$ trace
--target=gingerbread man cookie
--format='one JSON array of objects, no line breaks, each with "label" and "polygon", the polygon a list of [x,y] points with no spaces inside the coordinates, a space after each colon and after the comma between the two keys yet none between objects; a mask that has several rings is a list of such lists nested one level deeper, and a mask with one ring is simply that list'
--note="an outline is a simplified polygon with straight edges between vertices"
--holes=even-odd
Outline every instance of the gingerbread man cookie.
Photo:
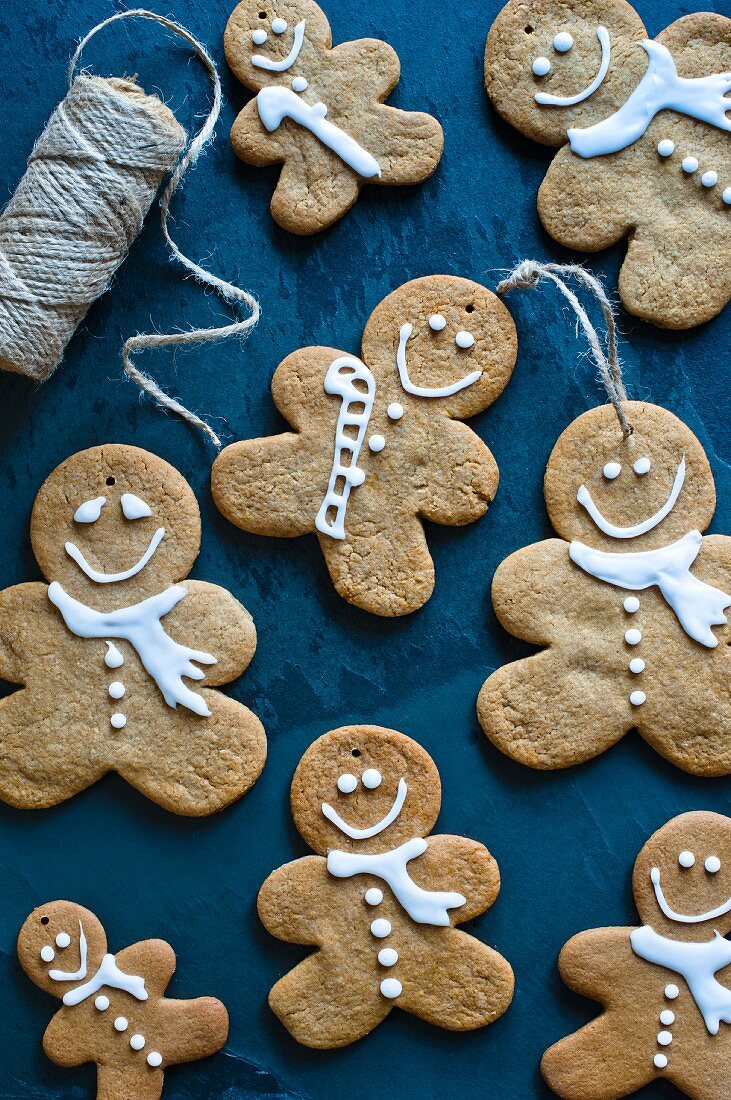
[{"label": "gingerbread man cookie", "polygon": [[217,507],[236,525],[254,533],[291,537],[316,532],[335,587],[350,603],[381,616],[404,615],[422,606],[433,592],[434,570],[421,520],[460,526],[482,517],[495,494],[499,474],[492,453],[462,421],[491,405],[510,379],[518,349],[513,319],[498,298],[475,282],[450,276],[429,276],[406,284],[387,297],[373,312],[364,330],[362,360],[333,348],[309,347],[290,354],[276,370],[271,388],[275,404],[296,430],[273,437],[235,443],[219,454],[213,467],[212,488]]},{"label": "gingerbread man cookie", "polygon": [[0,798],[21,809],[49,807],[70,797],[114,770],[140,791],[169,810],[191,816],[210,814],[241,796],[257,779],[266,758],[266,738],[260,722],[246,707],[211,688],[233,681],[249,666],[257,639],[251,616],[226,590],[206,582],[186,579],[200,548],[200,512],[190,486],[172,466],[146,451],[124,445],[104,445],[71,456],[52,473],[38,492],[31,517],[31,540],[36,559],[50,584],[24,583],[0,592],[0,677],[24,687],[0,703]]},{"label": "gingerbread man cookie", "polygon": [[682,330],[699,324],[721,312],[731,296],[731,19],[707,12],[684,16],[651,41],[636,11],[623,0],[509,0],[488,34],[485,62],[485,86],[498,113],[529,138],[559,149],[539,190],[538,211],[545,228],[563,246],[595,252],[628,237],[628,249],[618,286],[625,306],[631,313],[660,326]]},{"label": "gingerbread man cookie", "polygon": [[242,0],[227,24],[224,41],[227,61],[240,82],[257,93],[238,116],[230,133],[234,151],[242,160],[255,165],[284,164],[271,203],[272,216],[283,228],[298,234],[312,234],[334,223],[352,207],[365,181],[385,185],[419,184],[432,174],[444,150],[441,125],[428,114],[399,110],[383,104],[400,79],[400,63],[394,50],[386,43],[371,38],[332,46],[330,26],[322,10],[310,0]]},{"label": "gingerbread man cookie", "polygon": [[634,895],[642,926],[634,928],[610,927],[580,933],[565,945],[558,960],[561,976],[570,989],[603,1005],[603,1015],[547,1050],[541,1068],[548,1084],[563,1100],[616,1100],[629,1095],[662,1076],[693,1100],[728,1100],[731,1069],[731,976],[731,943],[725,938],[731,930],[731,817],[703,811],[683,814],[666,824],[647,841],[636,862],[633,879]]},{"label": "gingerbread man cookie", "polygon": [[504,1013],[512,1000],[514,981],[510,964],[493,949],[453,927],[485,912],[496,899],[500,883],[497,863],[482,844],[456,835],[429,835],[439,813],[441,790],[437,767],[423,748],[401,733],[375,726],[349,726],[325,734],[307,750],[296,769],[291,790],[292,813],[299,832],[316,853],[279,868],[265,882],[258,897],[259,916],[269,931],[283,941],[318,946],[318,950],[277,982],[268,996],[272,1009],[298,1042],[318,1049],[344,1046],[371,1032],[396,1006],[442,1028],[459,1031],[487,1026]]},{"label": "gingerbread man cookie", "polygon": [[713,477],[702,445],[683,422],[661,407],[630,401],[624,406],[634,433],[625,439],[610,404],[584,413],[563,432],[550,456],[545,477],[545,495],[550,520],[560,536],[517,551],[499,566],[493,582],[493,602],[498,619],[513,635],[543,648],[540,653],[497,670],[484,684],[477,704],[480,721],[489,739],[509,756],[534,768],[553,769],[583,762],[611,747],[632,728],[668,760],[689,772],[711,776],[731,773],[731,701],[728,690],[731,654],[726,612],[731,604],[731,539],[721,535],[701,536],[716,508]]},{"label": "gingerbread man cookie", "polygon": [[91,1062],[97,1064],[97,1100],[157,1100],[162,1095],[164,1070],[169,1066],[202,1058],[221,1050],[228,1036],[228,1014],[223,1004],[210,996],[187,1001],[168,999],[164,993],[175,971],[176,959],[172,947],[162,940],[148,940],[132,945],[115,955],[108,953],[106,935],[98,917],[83,907],[65,900],[38,907],[25,921],[18,939],[18,957],[25,972],[37,986],[64,1002],[51,1021],[43,1037],[44,1052],[55,1064],[69,1068]]}]

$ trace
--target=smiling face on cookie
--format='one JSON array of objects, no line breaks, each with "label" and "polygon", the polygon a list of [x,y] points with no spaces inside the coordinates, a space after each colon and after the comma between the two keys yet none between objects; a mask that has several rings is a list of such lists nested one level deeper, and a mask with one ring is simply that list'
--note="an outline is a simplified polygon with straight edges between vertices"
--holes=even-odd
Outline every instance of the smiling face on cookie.
[{"label": "smiling face on cookie", "polygon": [[24,923],[18,938],[18,954],[22,967],[34,983],[45,991],[59,998],[96,972],[107,949],[107,942],[103,927],[93,913],[79,905],[64,901],[56,901],[35,909]]},{"label": "smiling face on cookie", "polygon": [[294,776],[291,791],[292,812],[298,830],[315,852],[325,856],[332,849],[372,853],[390,850],[416,837],[423,838],[431,831],[438,815],[441,797],[441,786],[436,766],[426,751],[408,737],[395,731],[373,726],[350,726],[329,732],[315,742],[302,757]]},{"label": "smiling face on cookie", "polygon": [[306,86],[301,83],[311,78],[321,62],[320,54],[331,45],[330,27],[324,14],[317,5],[308,0],[276,0],[272,3],[255,0],[244,0],[236,8],[227,26],[224,39],[227,60],[238,79],[255,91],[272,84],[290,86],[297,92],[305,91]]},{"label": "smiling face on cookie", "polygon": [[515,362],[517,343],[513,321],[505,306],[486,288],[470,280],[445,276],[430,276],[409,282],[383,300],[369,318],[363,337],[363,358],[373,370],[382,399],[429,413],[434,410],[460,417],[468,416],[492,403],[509,380]]},{"label": "smiling face on cookie", "polygon": [[513,125],[533,139],[549,145],[563,144],[569,127],[590,125],[615,111],[628,98],[647,64],[641,49],[633,46],[647,36],[641,20],[624,0],[579,0],[571,4],[558,0],[527,4],[520,0],[511,0],[498,16],[489,33],[485,57],[485,83],[496,109]]},{"label": "smiling face on cookie", "polygon": [[60,465],[42,485],[34,505],[31,522],[31,539],[36,557],[47,579],[58,582],[72,595],[88,603],[105,591],[115,606],[120,606],[128,593],[130,603],[138,602],[142,595],[156,593],[187,575],[199,549],[200,520],[197,502],[185,479],[162,459],[136,448],[119,445],[105,445],[76,454]]},{"label": "smiling face on cookie", "polygon": [[651,837],[638,856],[634,871],[633,884],[637,906],[643,924],[648,924],[661,935],[676,939],[710,940],[714,932],[725,937],[731,930],[731,818],[705,811],[684,814],[671,821]]},{"label": "smiling face on cookie", "polygon": [[612,406],[607,405],[591,410],[576,420],[561,435],[549,459],[545,479],[545,495],[550,518],[558,534],[568,541],[577,540],[595,548],[616,552],[648,550],[670,544],[695,529],[703,531],[710,521],[715,507],[715,488],[704,449],[688,427],[666,409],[638,402],[628,402],[625,408],[634,433],[625,440]]}]

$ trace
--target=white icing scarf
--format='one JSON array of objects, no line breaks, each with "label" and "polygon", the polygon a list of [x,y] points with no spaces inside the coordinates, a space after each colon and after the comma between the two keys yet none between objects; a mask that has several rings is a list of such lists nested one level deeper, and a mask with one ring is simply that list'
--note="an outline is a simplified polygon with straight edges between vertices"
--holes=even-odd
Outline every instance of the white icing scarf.
[{"label": "white icing scarf", "polygon": [[59,609],[66,625],[73,633],[82,638],[107,638],[124,639],[134,647],[143,666],[156,683],[168,705],[176,709],[178,703],[204,718],[212,714],[202,697],[189,689],[182,679],[183,675],[198,681],[206,674],[194,665],[193,661],[208,665],[216,664],[216,658],[205,652],[193,650],[176,642],[167,635],[160,621],[187,595],[187,590],[179,585],[172,586],[164,591],[137,604],[108,612],[100,612],[87,606],[68,595],[58,582],[51,582],[48,591],[49,600]]},{"label": "white icing scarf", "polygon": [[713,940],[702,942],[682,942],[662,937],[648,925],[634,930],[630,933],[631,946],[635,954],[649,962],[663,966],[679,974],[683,977],[711,1035],[716,1035],[719,1030],[720,1022],[731,1023],[731,991],[717,981],[714,976],[716,972],[731,963],[731,943],[715,931]]},{"label": "white icing scarf", "polygon": [[371,874],[381,879],[388,885],[403,908],[416,923],[438,926],[449,926],[451,922],[447,910],[464,905],[467,899],[459,893],[429,891],[422,889],[410,878],[406,866],[408,862],[424,853],[428,848],[427,840],[420,838],[415,838],[388,852],[374,854],[345,852],[336,850],[329,852],[327,859],[327,869],[334,877],[347,878],[360,874]]},{"label": "white icing scarf", "polygon": [[731,603],[731,596],[693,576],[689,570],[701,549],[702,539],[701,533],[694,529],[678,541],[666,547],[644,552],[612,553],[593,549],[578,541],[570,542],[569,556],[583,571],[600,580],[624,589],[641,590],[657,586],[668,605],[672,608],[685,632],[696,641],[709,648],[715,648],[719,643],[711,628],[728,622],[723,612]]}]

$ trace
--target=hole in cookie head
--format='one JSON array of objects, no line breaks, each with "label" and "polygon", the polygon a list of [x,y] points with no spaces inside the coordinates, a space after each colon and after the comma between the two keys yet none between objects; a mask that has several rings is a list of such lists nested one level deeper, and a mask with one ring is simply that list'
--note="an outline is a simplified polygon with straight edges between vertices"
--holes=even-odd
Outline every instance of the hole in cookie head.
[{"label": "hole in cookie head", "polygon": [[530,34],[534,33],[535,28],[531,25],[529,24],[525,26],[524,30],[525,34]]},{"label": "hole in cookie head", "polygon": [[110,476],[106,478],[106,485],[109,486],[113,486],[117,483],[115,477],[110,475]]},{"label": "hole in cookie head", "polygon": [[357,749],[353,749],[351,753],[352,756],[356,758],[361,756],[361,750]]},{"label": "hole in cookie head", "polygon": [[470,303],[465,307],[465,311],[469,314],[473,313],[475,309],[475,308],[474,304]]},{"label": "hole in cookie head", "polygon": [[267,12],[265,11],[259,11],[258,15],[259,19],[263,20],[267,19]]},{"label": "hole in cookie head", "polygon": [[40,919],[40,923],[45,926],[49,924],[50,918],[47,916],[42,916]]}]

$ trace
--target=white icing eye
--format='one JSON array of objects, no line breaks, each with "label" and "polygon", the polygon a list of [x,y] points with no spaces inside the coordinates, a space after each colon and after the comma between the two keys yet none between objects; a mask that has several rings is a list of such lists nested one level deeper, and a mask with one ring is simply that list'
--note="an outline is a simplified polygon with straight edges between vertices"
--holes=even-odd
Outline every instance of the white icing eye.
[{"label": "white icing eye", "polygon": [[131,520],[148,517],[152,515],[150,507],[140,498],[132,494],[126,493],[121,496],[121,505],[123,513],[126,519]]},{"label": "white icing eye", "polygon": [[603,474],[606,479],[613,480],[621,473],[621,464],[617,462],[608,462],[603,469]]},{"label": "white icing eye", "polygon": [[106,498],[101,496],[82,503],[76,511],[73,518],[75,522],[80,523],[88,524],[96,522],[100,517],[102,509],[106,503]]},{"label": "white icing eye", "polygon": [[432,314],[429,318],[429,326],[432,331],[439,332],[445,328],[446,324],[446,319],[440,314]]},{"label": "white icing eye", "polygon": [[690,156],[682,160],[682,169],[687,174],[693,174],[699,169],[699,162],[697,158]]},{"label": "white icing eye", "polygon": [[56,937],[56,943],[59,948],[64,949],[68,947],[71,942],[71,938],[69,934],[65,932],[60,932]]},{"label": "white icing eye", "polygon": [[257,28],[252,33],[252,40],[256,46],[261,46],[266,42],[268,35],[266,31],[262,28]]},{"label": "white icing eye", "polygon": [[382,777],[379,771],[375,769],[367,769],[362,776],[362,782],[365,787],[370,790],[378,788],[382,781]]},{"label": "white icing eye", "polygon": [[568,32],[560,32],[553,38],[553,46],[556,51],[560,53],[566,53],[571,50],[574,44],[573,36]]},{"label": "white icing eye", "polygon": [[55,957],[55,951],[50,945],[46,945],[41,949],[40,956],[42,960],[46,963],[50,963]]},{"label": "white icing eye", "polygon": [[358,781],[354,775],[350,773],[344,773],[337,779],[337,786],[339,791],[344,794],[350,794],[356,789]]},{"label": "white icing eye", "polygon": [[647,456],[643,456],[633,464],[633,470],[638,475],[644,475],[651,469],[651,459]]},{"label": "white icing eye", "polygon": [[540,56],[534,59],[532,66],[532,71],[535,76],[540,77],[546,76],[551,71],[551,64],[548,58]]},{"label": "white icing eye", "polygon": [[669,139],[662,139],[657,146],[657,151],[660,156],[666,158],[671,156],[675,150],[675,145],[673,141]]},{"label": "white icing eye", "polygon": [[713,855],[706,858],[704,865],[707,872],[711,874],[715,874],[720,870],[721,862],[717,856]]},{"label": "white icing eye", "polygon": [[692,852],[685,850],[678,855],[678,861],[680,866],[686,869],[691,868],[695,863],[695,857]]},{"label": "white icing eye", "polygon": [[465,330],[461,330],[456,333],[455,342],[460,349],[470,349],[475,343],[474,336],[469,332]]},{"label": "white icing eye", "polygon": [[299,93],[305,91],[308,86],[308,82],[304,77],[300,76],[296,76],[292,82],[292,88],[295,92]]},{"label": "white icing eye", "polygon": [[280,17],[277,17],[272,21],[271,26],[273,33],[280,35],[286,32],[288,25],[286,20]]}]

